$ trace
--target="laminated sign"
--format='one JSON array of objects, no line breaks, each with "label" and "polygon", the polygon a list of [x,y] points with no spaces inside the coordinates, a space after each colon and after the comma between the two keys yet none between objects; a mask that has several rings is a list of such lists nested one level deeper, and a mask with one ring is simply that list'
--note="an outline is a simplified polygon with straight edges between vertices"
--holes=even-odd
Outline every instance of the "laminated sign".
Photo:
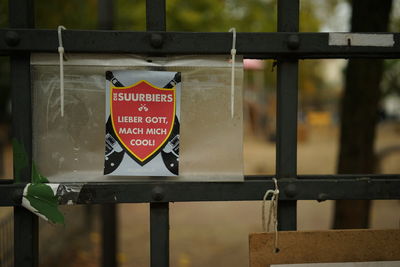
[{"label": "laminated sign", "polygon": [[104,174],[109,175],[169,176],[178,175],[179,171],[179,138],[180,98],[181,78],[179,72],[118,70],[118,71],[106,71],[106,122]]}]

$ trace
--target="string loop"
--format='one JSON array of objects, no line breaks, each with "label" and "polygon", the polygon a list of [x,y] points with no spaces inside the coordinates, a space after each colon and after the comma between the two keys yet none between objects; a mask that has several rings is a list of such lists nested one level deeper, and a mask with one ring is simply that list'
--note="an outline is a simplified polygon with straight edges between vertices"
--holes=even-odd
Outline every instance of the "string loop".
[{"label": "string loop", "polygon": [[[273,190],[271,189],[266,191],[263,198],[262,211],[262,228],[264,232],[269,232],[270,230],[271,223],[273,220],[275,236],[274,251],[275,253],[279,251],[278,244],[278,220],[277,216],[278,206],[279,192],[278,183],[276,178],[271,179],[273,180],[275,185],[275,189]],[[266,224],[265,214],[265,210],[266,202],[269,196],[271,196],[271,202],[269,208],[268,221]]]}]

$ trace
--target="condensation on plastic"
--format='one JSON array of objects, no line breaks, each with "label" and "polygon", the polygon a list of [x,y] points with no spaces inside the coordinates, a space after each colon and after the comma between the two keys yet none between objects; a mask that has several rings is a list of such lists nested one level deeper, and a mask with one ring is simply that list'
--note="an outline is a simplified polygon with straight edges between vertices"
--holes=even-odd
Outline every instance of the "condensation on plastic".
[{"label": "condensation on plastic", "polygon": [[[68,61],[64,62],[65,99],[64,103],[65,115],[61,118],[60,107],[59,66],[57,54],[33,54],[31,58],[33,93],[33,150],[34,160],[42,174],[52,182],[138,181],[150,179],[188,181],[243,181],[243,133],[242,94],[243,66],[241,58],[237,59],[235,74],[235,90],[234,117],[231,117],[230,93],[231,67],[229,55],[204,57],[194,56],[159,58],[147,58],[129,55],[68,54]],[[103,176],[105,125],[105,70],[119,70],[117,69],[178,71],[182,73],[182,85],[180,129],[180,175],[176,177]]]}]

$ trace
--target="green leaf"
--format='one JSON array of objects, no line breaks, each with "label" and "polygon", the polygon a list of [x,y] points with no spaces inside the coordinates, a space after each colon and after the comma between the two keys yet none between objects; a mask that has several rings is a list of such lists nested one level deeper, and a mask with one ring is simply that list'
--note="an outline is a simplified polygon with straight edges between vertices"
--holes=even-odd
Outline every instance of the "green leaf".
[{"label": "green leaf", "polygon": [[46,177],[41,175],[37,170],[36,166],[34,162],[32,162],[32,182],[33,184],[42,183],[48,183],[49,181]]},{"label": "green leaf", "polygon": [[15,171],[15,182],[17,183],[21,181],[21,170],[28,167],[28,159],[27,154],[24,147],[21,143],[19,143],[17,139],[13,138],[12,142],[13,146],[14,161]]},{"label": "green leaf", "polygon": [[37,184],[33,184],[29,185],[27,192],[26,199],[28,199],[32,207],[34,207],[38,212],[46,217],[50,221],[53,223],[57,223],[64,224],[64,217],[62,213],[58,209],[58,200],[50,186],[45,184],[39,183]]}]

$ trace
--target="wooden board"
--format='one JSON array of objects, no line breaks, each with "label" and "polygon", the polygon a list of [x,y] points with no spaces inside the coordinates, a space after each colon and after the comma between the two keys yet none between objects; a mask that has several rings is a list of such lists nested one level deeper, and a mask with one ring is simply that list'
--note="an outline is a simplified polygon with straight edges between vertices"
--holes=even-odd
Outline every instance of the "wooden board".
[{"label": "wooden board", "polygon": [[393,261],[400,260],[400,229],[396,230],[341,230],[319,231],[283,231],[279,232],[279,252],[274,254],[274,247],[275,233],[254,233],[249,235],[249,253],[250,267],[268,267],[272,264],[318,263],[353,262],[384,261]]}]

